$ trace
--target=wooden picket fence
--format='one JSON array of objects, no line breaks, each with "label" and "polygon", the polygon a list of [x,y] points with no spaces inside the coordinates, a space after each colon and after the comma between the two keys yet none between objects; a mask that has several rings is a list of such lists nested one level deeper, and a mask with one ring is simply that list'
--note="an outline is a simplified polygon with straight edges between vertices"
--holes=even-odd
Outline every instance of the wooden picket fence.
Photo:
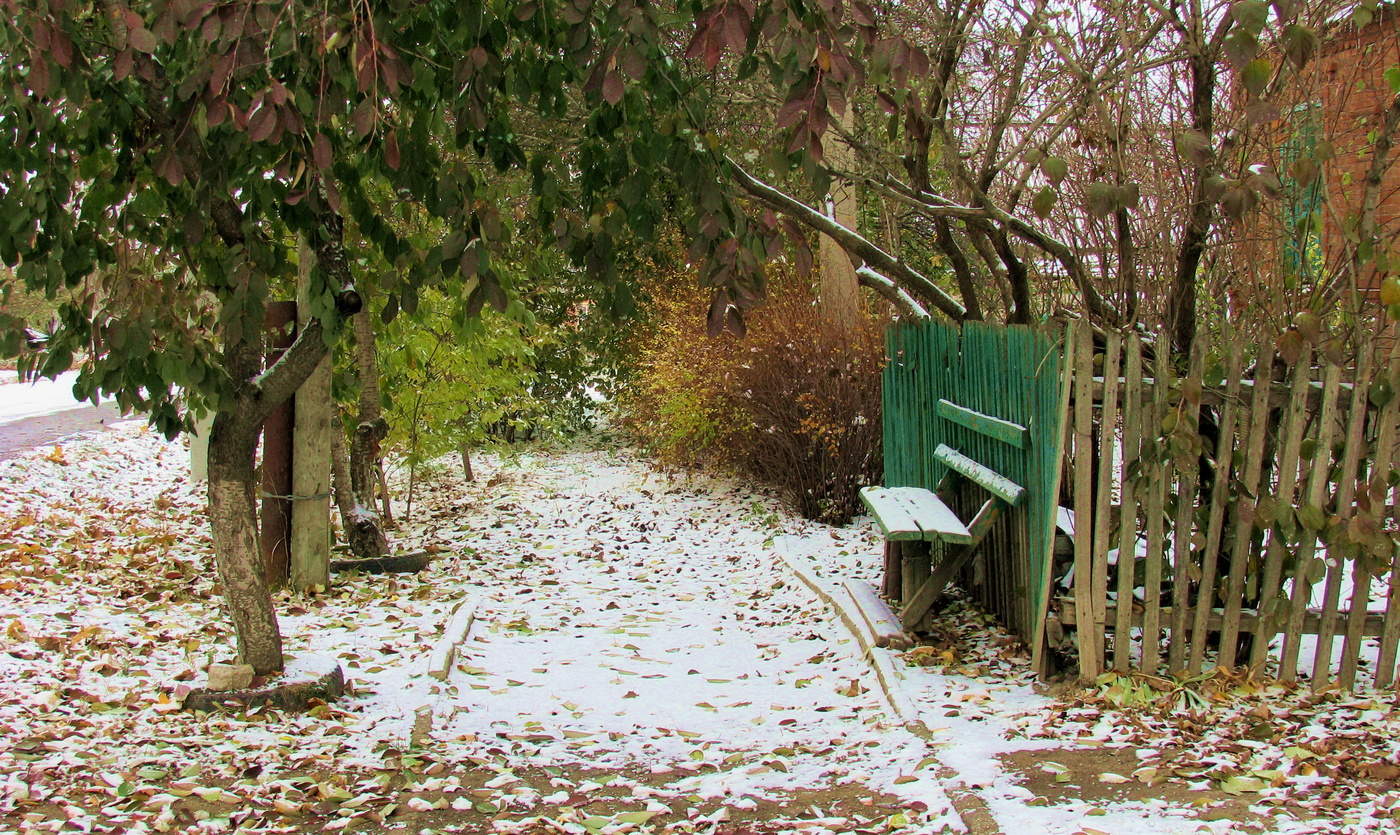
[{"label": "wooden picket fence", "polygon": [[[1070,375],[1064,483],[1071,491],[1074,516],[1072,585],[1056,589],[1050,610],[1051,634],[1074,635],[1081,678],[1092,681],[1106,670],[1186,675],[1245,664],[1286,681],[1307,677],[1313,688],[1393,685],[1400,629],[1400,548],[1396,534],[1394,462],[1400,413],[1400,345],[1385,356],[1363,349],[1354,367],[1339,367],[1304,346],[1289,363],[1270,346],[1249,354],[1239,341],[1225,340],[1209,372],[1210,345],[1199,339],[1179,376],[1167,351],[1149,352],[1135,334],[1100,336],[1097,346],[1087,324],[1071,325],[1065,368]],[[1280,367],[1286,382],[1269,382]]]}]

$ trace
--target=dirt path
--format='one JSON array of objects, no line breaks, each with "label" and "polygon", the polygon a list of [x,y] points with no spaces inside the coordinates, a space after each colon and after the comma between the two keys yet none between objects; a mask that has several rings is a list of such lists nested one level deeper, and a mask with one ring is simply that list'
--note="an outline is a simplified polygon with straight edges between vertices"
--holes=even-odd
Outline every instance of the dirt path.
[{"label": "dirt path", "polygon": [[[596,455],[578,456],[576,464],[524,475],[545,498],[526,507],[506,500],[493,507],[481,529],[461,532],[476,544],[487,603],[449,685],[455,690],[438,709],[449,717],[443,736],[497,737],[515,754],[534,763],[582,763],[621,771],[641,766],[651,779],[633,784],[657,813],[685,804],[719,801],[735,822],[756,814],[767,819],[789,794],[825,789],[865,809],[845,811],[827,823],[839,830],[902,816],[937,832],[958,820],[927,762],[926,743],[892,725],[854,644],[807,589],[779,569],[757,518],[733,519],[734,498],[659,481],[629,462]],[[904,801],[891,806],[896,785]]]},{"label": "dirt path", "polygon": [[[111,423],[125,419],[115,404],[105,403],[96,407],[88,406],[0,424],[0,461],[12,459],[21,453],[39,446],[59,442],[72,435],[107,428]],[[0,385],[0,397],[5,396],[6,387]]]}]

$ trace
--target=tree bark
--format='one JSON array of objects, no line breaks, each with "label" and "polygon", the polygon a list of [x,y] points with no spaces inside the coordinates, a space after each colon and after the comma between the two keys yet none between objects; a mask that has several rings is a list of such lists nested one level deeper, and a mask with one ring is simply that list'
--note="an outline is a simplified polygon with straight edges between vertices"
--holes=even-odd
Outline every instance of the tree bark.
[{"label": "tree bark", "polygon": [[349,449],[350,479],[353,502],[350,521],[346,523],[347,538],[354,554],[363,558],[377,557],[388,553],[387,538],[383,531],[385,519],[376,511],[375,491],[376,477],[382,466],[380,444],[387,433],[387,425],[382,416],[374,330],[369,311],[365,310],[351,319],[356,339],[354,355],[355,366],[360,388],[358,403],[358,421]]},{"label": "tree bark", "polygon": [[[284,497],[293,495],[293,435],[295,418],[292,400],[277,406],[262,423],[262,494],[259,517],[259,539],[265,574],[265,580],[271,589],[284,587],[290,577],[293,500]],[[292,344],[295,331],[296,304],[292,302],[273,302],[268,304],[264,319],[267,362],[271,365]]]},{"label": "tree bark", "polygon": [[[1213,172],[1212,163],[1197,164],[1193,174],[1190,212],[1177,255],[1174,279],[1168,302],[1166,319],[1172,335],[1171,342],[1173,353],[1183,360],[1188,354],[1195,337],[1197,312],[1197,276],[1201,259],[1212,227],[1214,204],[1206,195],[1206,181]],[[1216,72],[1215,62],[1208,56],[1198,53],[1191,56],[1191,103],[1192,129],[1210,141],[1213,137],[1213,113]]]},{"label": "tree bark", "polygon": [[349,457],[344,436],[339,420],[336,419],[332,428],[332,470],[334,499],[340,516],[345,537],[348,542],[351,519],[353,515],[354,499],[351,486]]},{"label": "tree bark", "polygon": [[373,453],[387,431],[387,424],[382,418],[375,422],[358,424],[351,442],[349,474],[350,499],[348,510],[339,498],[347,542],[353,554],[362,559],[381,557],[388,553],[389,547],[374,506],[374,486],[378,471],[377,462]]},{"label": "tree bark", "polygon": [[239,657],[260,675],[279,671],[283,665],[281,638],[268,587],[264,580],[257,538],[254,455],[260,420],[250,420],[248,405],[239,398],[231,411],[217,413],[211,429],[209,443],[209,511],[218,575],[223,589],[226,608],[234,623]]},{"label": "tree bark", "polygon": [[[818,298],[820,307],[825,319],[846,332],[857,326],[860,314],[860,298],[855,266],[839,242],[826,235],[821,235],[818,240],[821,261]],[[855,184],[838,174],[832,183],[829,198],[829,216],[838,224],[853,231],[858,229],[858,201]],[[838,172],[854,169],[855,152],[839,134],[828,143],[828,163]],[[853,113],[848,107],[842,118],[844,128],[849,132]]]},{"label": "tree bark", "polygon": [[466,482],[474,482],[475,478],[471,461],[469,447],[465,444],[460,444],[458,449],[463,473],[463,477]]}]

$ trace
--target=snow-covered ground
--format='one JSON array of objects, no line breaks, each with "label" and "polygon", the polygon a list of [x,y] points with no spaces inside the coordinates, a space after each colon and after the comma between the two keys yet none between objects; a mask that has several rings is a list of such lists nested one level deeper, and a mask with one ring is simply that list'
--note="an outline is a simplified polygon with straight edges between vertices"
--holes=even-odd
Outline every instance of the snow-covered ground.
[{"label": "snow-covered ground", "polygon": [[42,379],[31,382],[19,382],[14,371],[0,371],[0,425],[35,417],[91,406],[92,402],[77,400],[73,394],[73,387],[78,375],[77,371],[66,372],[53,379]]},{"label": "snow-covered ground", "polygon": [[[934,734],[927,742],[891,721],[860,652],[830,612],[775,560],[770,543],[779,534],[831,577],[875,577],[880,545],[867,523],[834,529],[791,517],[771,497],[731,480],[660,475],[628,451],[609,447],[543,451],[478,461],[479,482],[465,485],[448,465],[428,474],[431,487],[393,537],[402,550],[433,549],[439,558],[418,576],[339,577],[331,594],[278,602],[289,653],[336,655],[353,684],[351,696],[297,717],[259,709],[243,715],[191,716],[178,710],[178,697],[209,660],[230,655],[228,629],[220,616],[199,487],[188,482],[187,450],[129,423],[0,465],[0,776],[0,828],[33,831],[107,831],[810,832],[955,832],[963,826],[934,772],[944,764],[987,805],[1003,832],[1060,832],[1393,831],[1400,714],[1385,699],[1312,696],[1243,681],[1214,693],[1216,712],[1133,702],[1110,688],[1052,699],[1030,680],[1023,650],[976,612],[957,602],[938,623],[931,644],[905,654],[907,688]],[[484,597],[476,625],[446,683],[424,675],[428,652],[451,608],[469,594]]]}]

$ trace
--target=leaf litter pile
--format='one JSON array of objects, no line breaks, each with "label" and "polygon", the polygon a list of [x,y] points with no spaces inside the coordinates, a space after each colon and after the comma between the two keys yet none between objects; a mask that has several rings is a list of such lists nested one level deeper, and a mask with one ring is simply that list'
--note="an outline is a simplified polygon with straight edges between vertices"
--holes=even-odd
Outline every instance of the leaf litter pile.
[{"label": "leaf litter pile", "polygon": [[[1394,827],[1397,713],[1390,697],[1316,697],[1244,680],[1191,685],[1204,696],[1181,711],[1179,688],[1127,679],[1053,700],[1035,691],[1022,648],[969,606],[955,601],[941,616],[931,644],[905,653],[908,690],[934,735],[926,742],[893,723],[860,651],[817,600],[774,560],[771,539],[781,532],[828,575],[874,578],[880,546],[866,524],[835,530],[790,517],[770,497],[727,480],[659,476],[625,450],[582,448],[483,461],[491,478],[467,485],[446,467],[393,537],[398,550],[432,550],[438,557],[420,576],[338,576],[330,594],[277,601],[289,655],[334,655],[351,681],[347,697],[299,715],[264,709],[218,715],[188,714],[178,704],[209,662],[231,657],[231,635],[219,608],[201,487],[188,481],[187,451],[133,424],[69,441],[0,465],[0,830],[120,832],[938,832],[963,826],[934,774],[941,762],[978,793],[1007,832],[1226,832],[1231,824],[1202,814],[1219,797],[1233,798],[1249,827],[1280,831],[1379,831]],[[1148,795],[1061,796],[1056,747],[1127,752],[1134,765],[1094,775],[1100,785],[1140,787]],[[427,657],[454,605],[480,595],[478,618],[447,682],[426,676]],[[1032,770],[1053,788],[1038,792]]]}]

